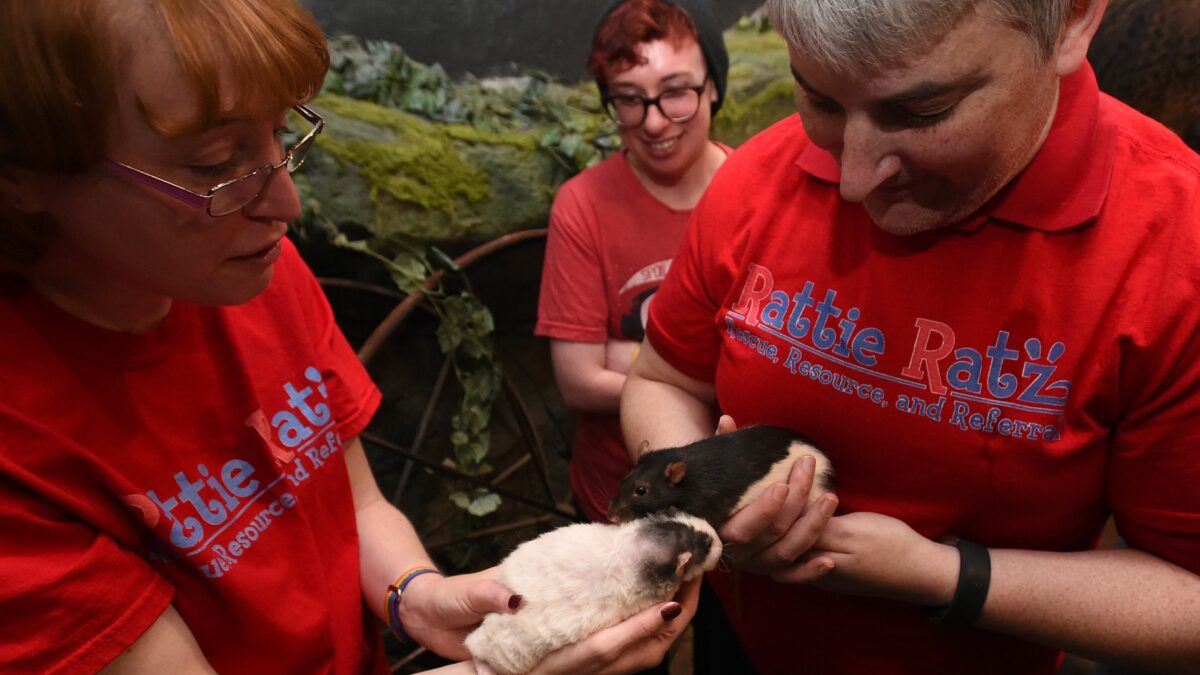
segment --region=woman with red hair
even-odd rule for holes
[[[722,36],[703,3],[675,3],[664,0],[626,0],[611,7],[597,27],[587,65],[597,82],[604,108],[618,127],[625,149],[563,184],[552,206],[536,333],[549,338],[556,381],[569,408],[579,413],[569,473],[576,501],[586,516],[595,521],[607,521],[607,507],[619,481],[633,466],[622,439],[616,411],[625,375],[643,335],[643,317],[681,239],[690,214],[731,149],[709,139],[712,120],[722,102],[728,67]]]
[[[558,192],[551,211],[536,333],[549,338],[555,379],[568,407],[577,413],[569,474],[575,501],[589,520],[607,522],[608,503],[633,464],[623,441],[618,415],[620,393],[642,338],[648,308],[682,238],[693,208],[732,149],[710,139],[711,123],[723,101],[729,62],[720,29],[706,1],[624,0],[612,5],[598,23],[587,65],[598,86],[602,105],[619,130],[624,149],[566,182]],[[696,617],[696,665],[699,672],[749,672],[714,596]]]
[[[5,0],[0,6],[0,326],[0,597],[0,662],[5,672],[389,673],[378,619],[447,658],[468,658],[462,639],[489,612],[516,612],[521,600],[493,580],[491,571],[447,578],[438,573],[405,516],[380,495],[358,437],[380,403],[380,394],[342,335],[316,281],[284,234],[301,209],[292,178],[325,123],[306,103],[321,87],[329,60],[324,37],[310,14],[293,0]],[[538,672],[621,671],[656,663],[691,616],[697,592],[694,584],[679,602],[664,603],[546,658]],[[447,668],[472,673],[469,662]]]

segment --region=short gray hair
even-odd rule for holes
[[[849,70],[855,65],[873,68],[889,67],[924,53],[933,47],[967,15],[987,5],[1000,18],[1022,31],[1029,37],[1042,60],[1049,58],[1074,0],[767,0],[766,11],[772,23],[788,43],[804,51],[819,62],[840,70]]]

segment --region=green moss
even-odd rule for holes
[[[795,86],[790,76],[773,81],[746,101],[739,101],[732,97],[727,99],[713,125],[713,136],[724,142],[733,146],[739,145],[750,137],[779,120],[795,112],[794,94]]]
[[[319,146],[330,153],[343,167],[353,166],[370,188],[372,201],[378,206],[380,193],[424,208],[453,214],[460,200],[479,202],[491,196],[486,173],[462,157],[444,126],[439,126],[412,115],[370,103],[326,93],[314,101],[314,105],[345,119],[356,120],[391,132],[393,138],[385,141],[355,138],[351,129],[343,133],[336,124],[331,124],[318,140]]]
[[[775,30],[761,30],[756,26],[743,27],[737,26],[726,31],[724,35],[726,46],[729,53],[734,56],[748,54],[771,53],[786,53],[787,49],[785,41]]]
[[[472,144],[499,145],[509,145],[520,149],[532,151],[537,150],[539,143],[537,134],[533,132],[492,132],[477,129],[468,125],[446,125],[441,128],[449,137],[457,141]]]

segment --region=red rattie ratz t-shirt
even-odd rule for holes
[[[268,290],[243,306],[214,308],[176,302],[164,323],[146,334],[117,334],[80,321],[52,305],[19,281],[0,282],[0,383],[0,653],[5,673],[96,672],[134,642],[173,603],[213,667],[220,673],[387,673],[377,622],[363,610],[354,512],[342,442],[361,433],[381,397],[338,329],[323,293],[288,241]]]
[[[647,334],[656,351],[685,375],[714,383],[719,406],[740,424],[769,423],[794,428],[828,451],[836,467],[841,512],[876,512],[899,518],[929,538],[957,535],[994,547],[1074,552],[1092,547],[1111,512],[1128,544],[1200,573],[1200,257],[1200,160],[1166,129],[1099,91],[1090,67],[1065,79],[1053,129],[1032,164],[1003,191],[987,214],[948,229],[910,237],[891,236],[874,225],[862,207],[839,198],[837,163],[807,139],[797,116],[783,121],[740,147],[718,174],[695,214],[689,234],[650,310]],[[755,663],[764,673],[981,674],[1053,673],[1058,652],[989,631],[931,623],[922,607],[773,583],[764,577],[742,573],[736,596],[728,583],[722,590],[731,618]]]
[[[675,210],[662,203],[645,188],[630,166],[626,152],[618,153],[567,181],[560,190],[552,207],[538,311],[537,335],[560,340],[601,344],[611,340],[641,341],[644,336],[644,317],[682,239],[692,210]],[[569,475],[575,497],[588,519],[606,521],[607,507],[621,479],[633,468],[616,415],[580,414],[577,419]],[[718,144],[727,153],[731,151],[726,145]]]

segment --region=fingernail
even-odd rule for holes
[[[836,502],[833,498],[826,497],[822,506],[822,510],[823,514],[827,516],[831,516],[834,512],[836,508]]]
[[[669,621],[679,616],[682,611],[682,606],[677,603],[671,603],[663,608],[660,612],[662,617],[665,621]]]
[[[815,458],[810,455],[805,455],[800,458],[802,463],[803,461],[805,470],[812,470],[815,466]]]
[[[516,594],[510,596],[508,603],[508,608],[516,610],[524,601],[523,596]]]
[[[771,498],[781,502],[786,500],[789,489],[786,484],[778,483],[771,487],[770,492]]]

